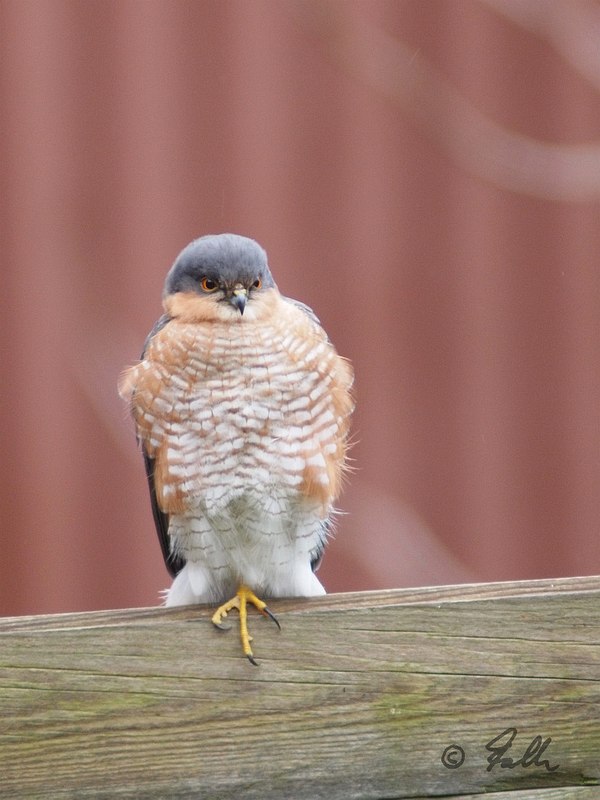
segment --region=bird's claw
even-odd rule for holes
[[[252,665],[259,666],[254,658],[250,643],[253,640],[248,631],[247,624],[247,604],[250,603],[256,607],[262,614],[270,619],[281,629],[280,623],[264,602],[257,597],[247,586],[240,586],[235,596],[218,608],[212,616],[212,622],[219,630],[227,630],[232,627],[228,624],[223,624],[223,619],[227,616],[228,612],[234,608],[238,609],[240,616],[240,634],[243,651]]]
[[[263,615],[267,616],[270,619],[276,624],[279,630],[281,630],[281,626],[277,618],[270,610],[266,605],[262,610]]]
[[[233,608],[240,608],[240,599],[236,594],[236,596],[218,608],[212,616],[212,623],[219,629],[225,631],[230,630],[232,626],[228,623],[224,623],[223,621],[227,616],[229,611]]]

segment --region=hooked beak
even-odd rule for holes
[[[230,295],[229,301],[240,313],[240,315],[243,315],[245,308],[247,300],[247,290],[241,286],[237,286],[233,291],[231,297]]]

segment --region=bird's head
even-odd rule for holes
[[[202,320],[224,320],[241,319],[247,309],[251,309],[261,295],[276,287],[268,266],[266,253],[260,245],[252,239],[231,233],[204,236],[192,242],[179,254],[167,276],[163,296],[165,307],[168,313],[175,317]]]

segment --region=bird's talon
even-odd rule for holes
[[[268,609],[265,603],[261,600],[246,586],[240,586],[235,596],[217,609],[211,618],[214,625],[221,630],[228,630],[232,627],[227,624],[223,624],[223,620],[233,608],[238,608],[240,619],[240,633],[243,651],[247,658],[255,666],[259,666],[254,658],[250,644],[253,638],[249,633],[247,625],[247,607],[248,603],[253,605],[265,616],[269,618],[277,624],[280,629],[280,625],[274,614]]]
[[[281,630],[281,626],[277,618],[270,610],[266,605],[262,610],[262,613],[266,616],[277,625],[278,629]]]
[[[236,594],[236,596],[222,605],[216,610],[211,619],[213,624],[220,630],[226,631],[231,629],[231,625],[228,623],[223,624],[223,620],[227,617],[229,611],[233,608],[240,608],[240,599]]]

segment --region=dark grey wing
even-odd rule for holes
[[[186,562],[182,557],[171,552],[170,538],[168,533],[169,525],[169,516],[160,509],[157,498],[154,475],[155,465],[155,460],[149,457],[142,443],[142,450],[150,495],[153,517],[165,565],[173,578],[181,570]],[[154,326],[145,341],[141,356],[143,360],[149,343],[154,336],[167,325],[170,319],[167,315],[163,315]]]
[[[155,486],[154,473],[155,460],[149,457],[142,445],[142,449],[150,494],[153,517],[164,561],[167,569],[173,578],[184,568],[186,561],[180,556],[171,552],[170,539],[168,531],[169,527],[169,516],[162,511],[158,504]]]
[[[157,321],[154,325],[150,332],[145,339],[141,355],[141,359],[145,358],[146,351],[150,342],[155,335],[159,332],[173,319],[166,314],[163,314]]]
[[[304,312],[314,323],[320,326],[320,320],[314,312],[309,306],[305,304],[300,301],[284,296],[283,299],[288,302],[294,305]]]
[[[326,544],[328,538],[331,534],[331,522],[327,519],[322,521],[319,540],[316,546],[310,554],[312,573],[316,573],[320,566],[323,558]]]

